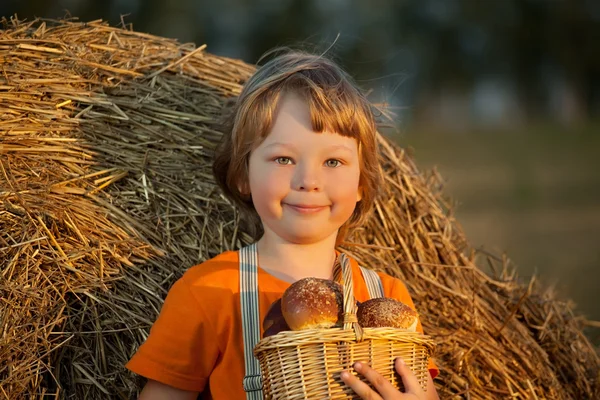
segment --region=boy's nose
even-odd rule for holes
[[[320,175],[319,171],[315,168],[304,166],[298,166],[294,175],[293,186],[294,190],[305,191],[317,191],[321,190],[322,184]]]

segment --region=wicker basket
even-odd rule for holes
[[[347,257],[342,253],[340,260],[342,271],[342,283],[344,291],[344,328],[337,328],[294,331],[286,331],[263,339],[254,347],[254,353],[260,363],[263,381],[263,394],[266,399],[339,399],[358,398],[353,391],[342,382],[339,374],[345,370],[353,372],[352,365],[357,361],[366,362],[399,389],[403,389],[402,380],[395,371],[394,360],[401,356],[415,374],[424,390],[426,389],[428,374],[428,358],[434,352],[434,344],[430,337],[417,332],[409,332],[393,328],[362,328],[358,325],[356,315],[356,303],[354,298],[351,266]],[[357,375],[365,382],[361,375]]]

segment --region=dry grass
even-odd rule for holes
[[[0,195],[0,396],[10,399],[51,397],[96,399],[133,398],[141,382],[122,367],[144,340],[169,287],[187,267],[249,242],[250,237],[241,229],[236,211],[220,194],[209,171],[212,151],[220,136],[216,121],[226,100],[235,97],[254,68],[241,62],[212,55],[191,45],[107,25],[98,20],[84,24],[72,21],[19,21],[11,18],[0,33]],[[490,255],[474,256],[442,196],[439,176],[421,173],[404,151],[380,136],[380,147],[387,180],[372,218],[363,229],[356,231],[343,247],[365,265],[403,278],[415,299],[427,330],[436,340],[441,377],[436,384],[442,398],[598,398],[599,355],[582,333],[585,322],[533,280],[524,286],[509,269],[508,262]],[[498,268],[498,276],[490,277],[478,268],[485,261]]]

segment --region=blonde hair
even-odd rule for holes
[[[376,145],[376,123],[370,103],[346,73],[332,61],[322,56],[296,51],[286,51],[267,62],[250,77],[237,100],[224,120],[222,141],[216,150],[213,166],[213,173],[224,194],[239,207],[249,225],[250,234],[257,240],[262,234],[262,225],[250,198],[248,187],[248,163],[251,152],[264,140],[271,130],[276,116],[280,99],[287,93],[294,93],[306,100],[309,107],[312,127],[315,132],[331,131],[357,140],[360,159],[360,174],[359,185],[362,196],[349,220],[342,227],[338,235],[338,244],[349,229],[360,225],[372,207],[382,179]]]

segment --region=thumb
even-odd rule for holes
[[[402,358],[398,357],[395,361],[395,368],[397,372],[401,377],[404,384],[405,389],[405,393],[418,393],[423,391],[419,383],[417,378],[412,371],[406,364]]]

